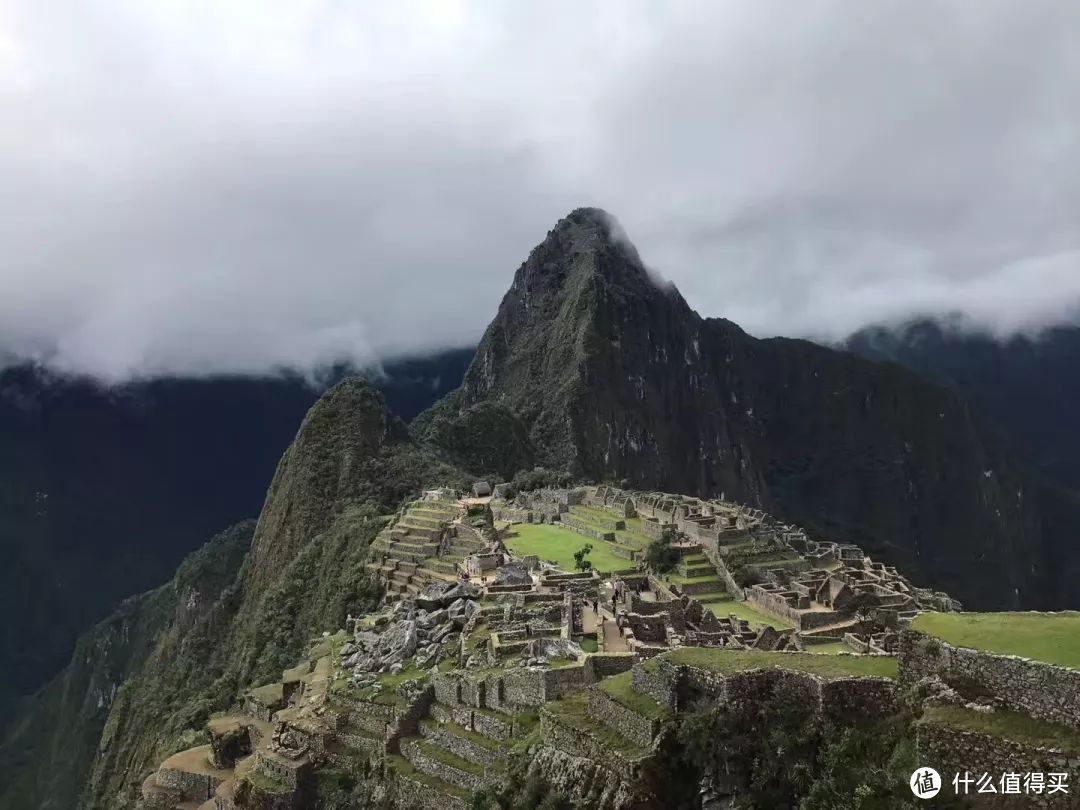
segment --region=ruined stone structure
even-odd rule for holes
[[[497,485],[489,506],[432,489],[391,519],[372,544],[369,568],[387,584],[386,608],[380,614],[348,619],[345,629],[316,640],[309,656],[277,681],[247,690],[238,713],[209,722],[210,745],[177,754],[163,763],[143,784],[143,809],[273,810],[303,806],[319,769],[330,767],[367,774],[377,799],[401,808],[468,808],[473,791],[502,782],[511,747],[527,736],[535,747],[534,768],[573,800],[610,810],[660,804],[653,779],[659,748],[674,716],[702,702],[795,698],[827,717],[872,716],[895,709],[895,684],[884,678],[824,678],[813,673],[804,635],[843,616],[845,600],[867,592],[899,616],[920,606],[924,597],[893,570],[839,546],[811,541],[795,527],[779,526],[762,512],[727,503],[597,487],[517,493],[509,502]],[[612,547],[628,568],[602,576],[595,571],[563,572],[535,559],[513,561],[490,519],[553,522]],[[793,619],[794,630],[755,625],[724,608],[741,596],[768,614]],[[644,570],[644,550],[657,539],[678,549],[679,563],[673,576]],[[726,565],[764,559],[769,578],[740,592]],[[849,628],[850,645],[885,657],[896,633],[861,638]],[[699,665],[677,657],[690,649],[707,655]],[[737,673],[725,657],[716,669],[710,655],[736,656]]]

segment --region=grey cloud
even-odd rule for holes
[[[600,205],[616,215],[647,262],[705,315],[729,317],[755,333],[837,337],[868,323],[957,311],[1001,334],[1076,318],[1080,295],[1080,129],[1080,12],[1069,2],[856,2],[636,3],[493,5],[450,0],[353,8],[330,3],[73,3],[16,1],[0,9],[0,115],[0,349],[113,379],[135,375],[304,368],[345,358],[358,361],[476,340],[528,250],[563,213],[578,205]]]

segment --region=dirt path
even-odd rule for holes
[[[608,611],[602,608],[606,620],[603,622],[604,644],[604,652],[628,652],[629,650],[625,640],[619,631],[614,619]]]

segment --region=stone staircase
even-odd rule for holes
[[[388,760],[397,777],[415,784],[417,792],[434,791],[439,795],[439,806],[466,809],[472,806],[472,795],[475,791],[504,782],[509,746],[514,742],[515,716],[491,710],[476,709],[462,705],[449,705],[434,703],[427,717],[419,721],[414,734],[403,736],[396,741],[401,755],[389,755]]]
[[[675,573],[669,576],[669,580],[678,593],[692,596],[699,601],[705,604],[728,600],[732,597],[727,591],[724,581],[718,574],[716,569],[703,553],[696,552],[681,555]]]
[[[366,567],[384,580],[389,599],[416,595],[432,582],[457,580],[456,563],[464,559],[466,551],[458,555],[440,555],[440,543],[447,532],[457,533],[463,527],[450,525],[463,513],[458,504],[447,501],[415,501],[410,503],[396,523],[382,530],[370,546],[371,561]]]

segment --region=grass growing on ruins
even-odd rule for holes
[[[673,663],[706,669],[726,675],[758,668],[774,667],[813,674],[825,678],[860,677],[897,677],[897,660],[890,656],[870,656],[812,655],[793,653],[684,647],[662,654],[662,657]]]
[[[989,713],[981,713],[959,706],[935,706],[926,708],[922,719],[923,723],[937,723],[955,728],[1004,738],[1019,742],[1062,749],[1071,753],[1080,753],[1080,731],[1038,720],[1016,712],[1000,710]]]
[[[483,774],[483,766],[461,757],[448,750],[426,740],[420,740],[415,744],[420,751],[431,759],[458,770],[479,775]]]
[[[1080,612],[1066,612],[1050,614],[1027,612],[1010,613],[922,613],[912,623],[913,629],[941,639],[956,646],[968,647],[993,653],[1022,656],[1047,663],[1080,669]]]
[[[536,555],[541,559],[553,563],[565,572],[575,572],[574,554],[589,543],[594,548],[587,558],[592,564],[594,569],[602,573],[623,570],[634,567],[631,561],[619,557],[605,547],[604,543],[577,533],[571,530],[546,524],[519,524],[513,527],[511,535],[506,539],[506,546],[517,556]]]
[[[438,791],[448,793],[466,801],[471,801],[472,795],[470,791],[435,778],[415,769],[411,763],[401,755],[395,754],[388,754],[386,760],[393,770],[401,776],[426,785]]]
[[[666,708],[648,696],[633,689],[630,671],[604,679],[597,687],[617,703],[646,718],[658,720],[670,717],[670,711]]]
[[[559,724],[583,733],[591,737],[608,750],[632,758],[643,756],[647,752],[609,727],[590,713],[587,689],[565,695],[559,699],[545,704],[544,711],[548,712]]]
[[[245,777],[247,781],[264,793],[275,795],[281,795],[288,794],[290,790],[289,786],[256,769],[252,769]]]
[[[855,652],[845,642],[830,642],[823,644],[805,644],[806,652],[824,654],[838,654]]]
[[[757,610],[746,602],[733,599],[706,602],[704,605],[719,618],[727,618],[730,614],[750,622],[752,627],[771,626],[777,629],[789,629],[793,627],[792,623],[776,618]]]

